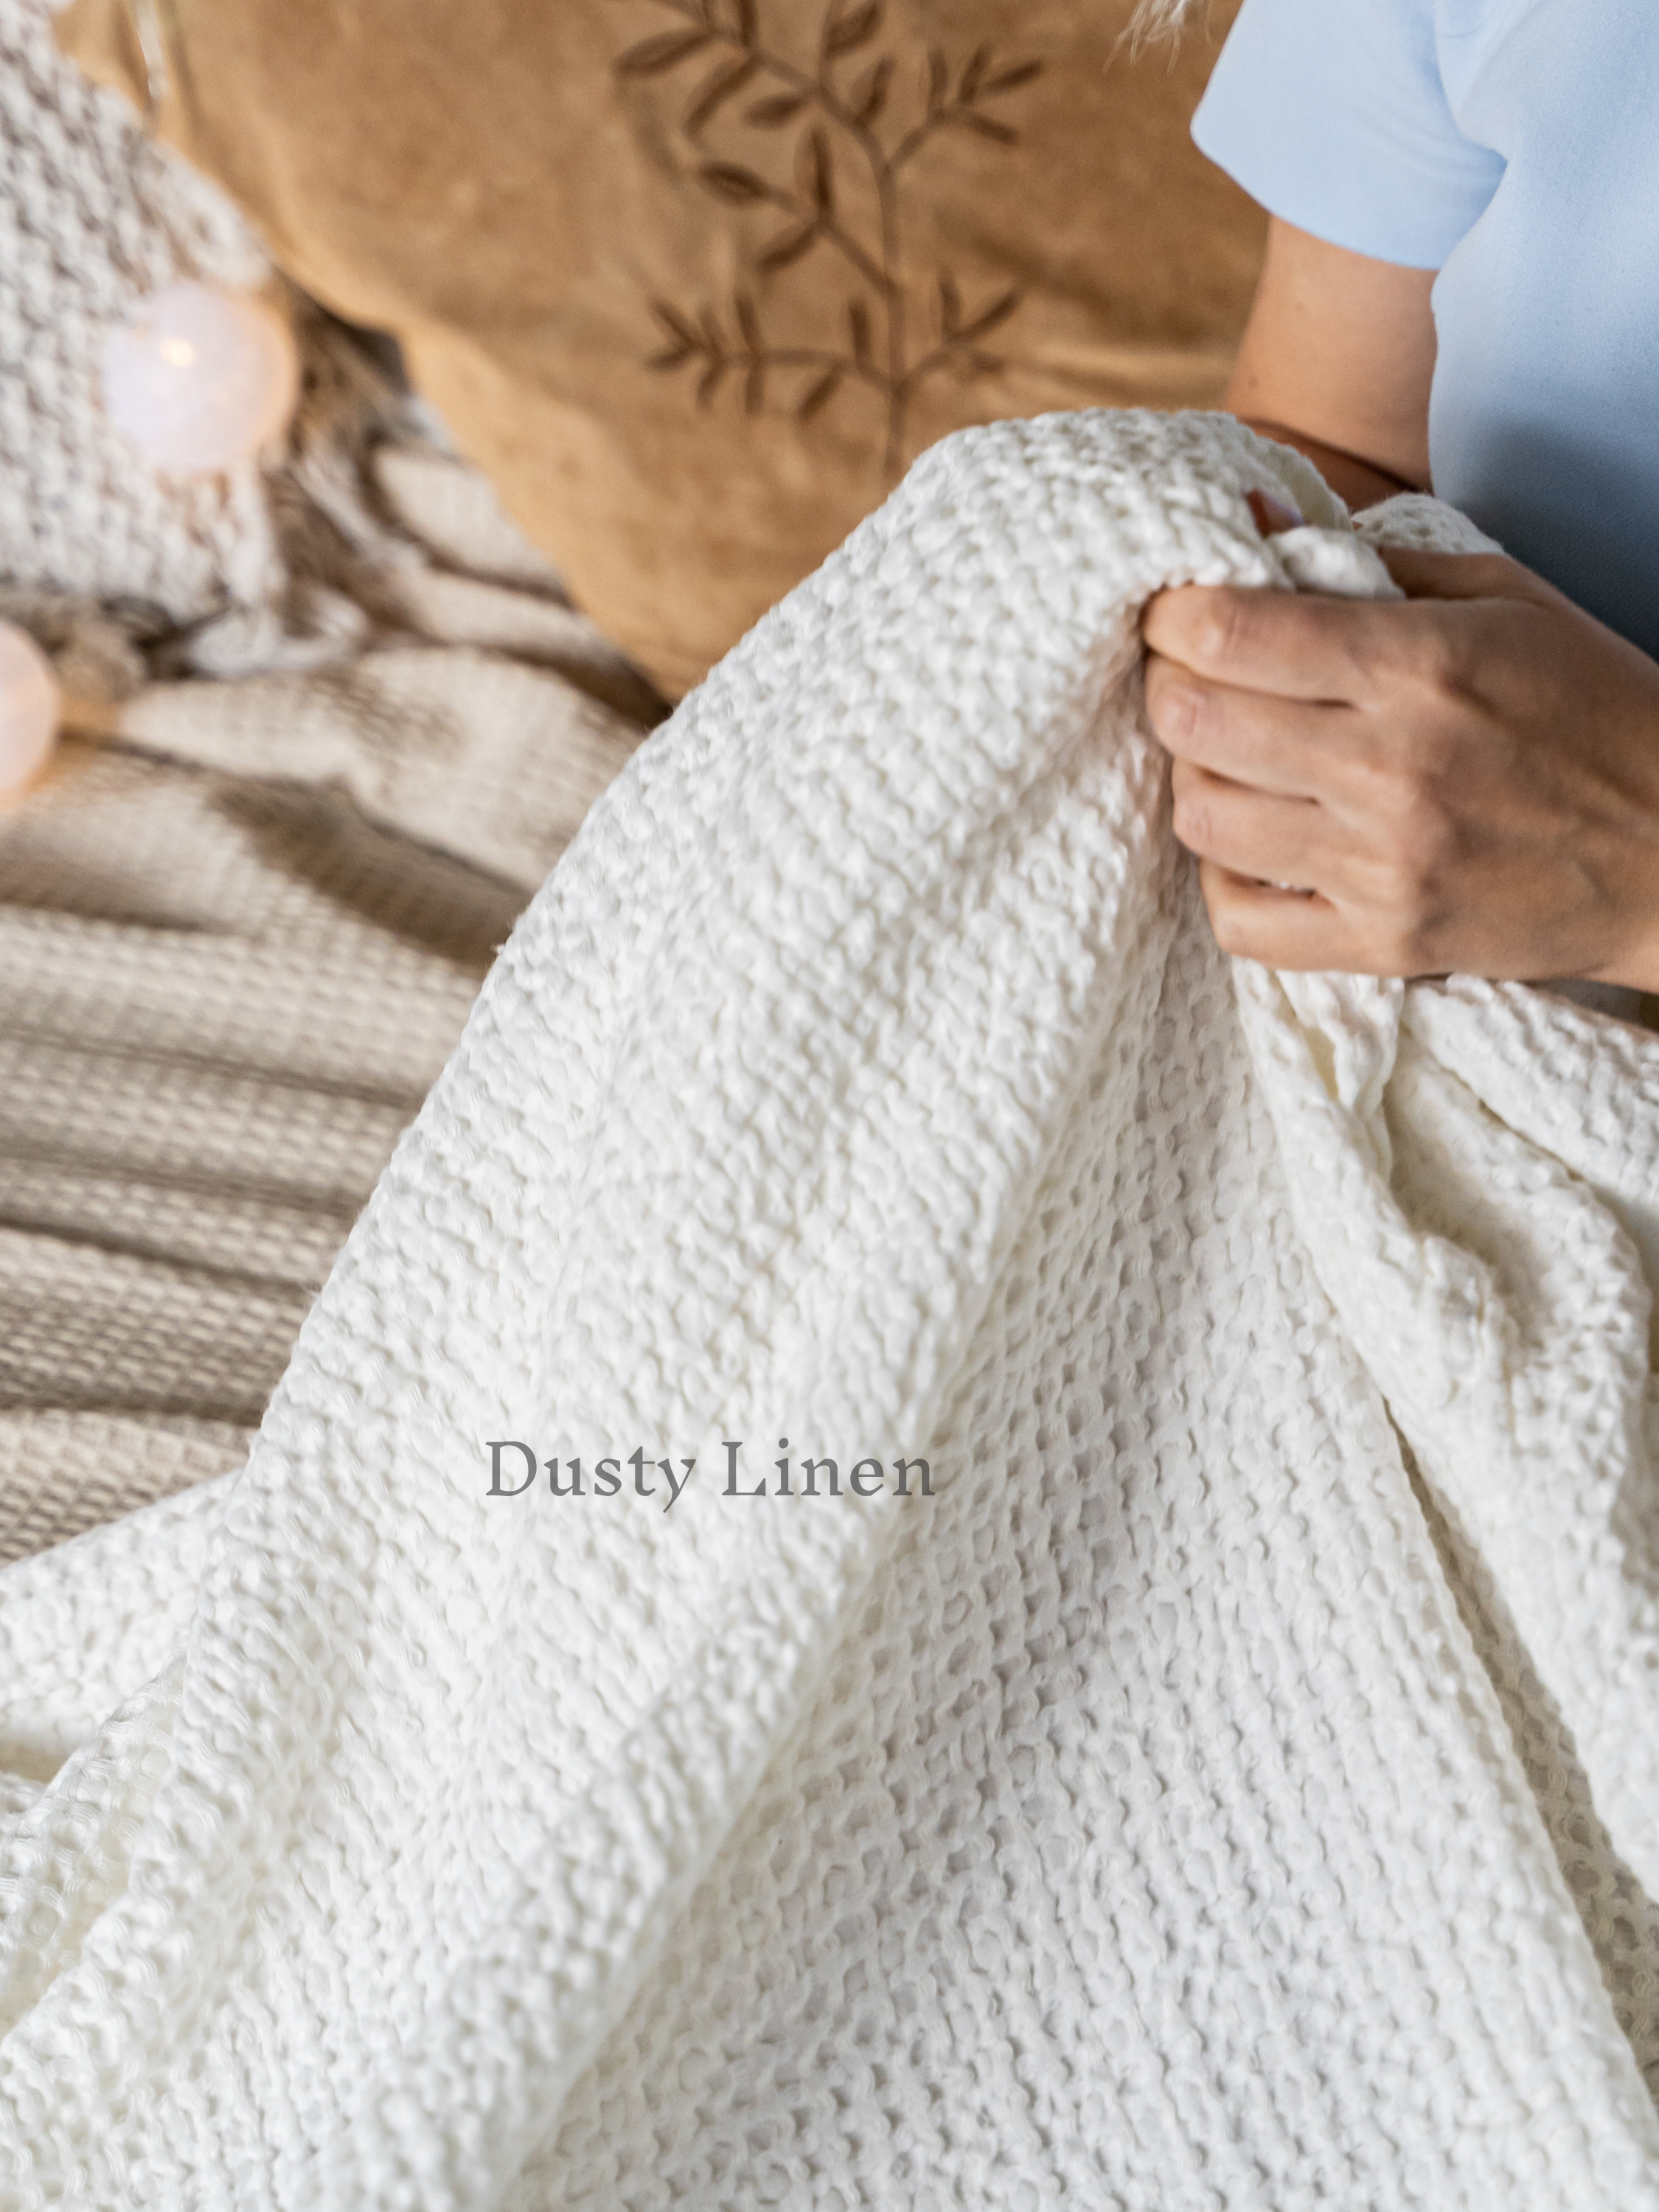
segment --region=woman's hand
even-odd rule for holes
[[[1145,614],[1147,704],[1153,730],[1174,757],[1175,834],[1200,858],[1202,890],[1222,949],[1277,967],[1406,976],[1458,971],[1498,978],[1586,977],[1659,990],[1659,666],[1510,559],[1397,552],[1384,556],[1407,603],[1352,601],[1260,590],[1183,587],[1158,596]]]

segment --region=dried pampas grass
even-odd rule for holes
[[[1196,11],[1202,0],[1140,0],[1129,25],[1127,36],[1133,46],[1137,49],[1151,41],[1174,35],[1188,16]]]

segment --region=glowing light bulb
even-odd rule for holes
[[[52,750],[62,714],[62,694],[52,665],[26,631],[0,621],[0,802],[16,794],[36,775]]]
[[[195,282],[179,282],[141,302],[126,325],[111,332],[103,354],[103,389],[107,414],[123,434],[154,465],[173,473],[198,476],[219,472],[254,453],[285,428],[294,411],[299,391],[299,362],[292,334],[279,315],[256,295]]]

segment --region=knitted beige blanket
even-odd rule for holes
[[[639,741],[649,708],[638,687],[554,593],[477,573],[494,509],[482,482],[442,457],[392,445],[372,462],[386,522],[407,532],[401,561],[377,578],[374,645],[322,668],[220,681],[149,682],[100,714],[113,738],[66,741],[55,777],[0,829],[0,1558],[15,1557],[240,1462],[309,1304],[398,1138],[442,1065],[496,947],[593,799]],[[106,619],[34,598],[28,611],[67,659],[122,635]]]
[[[223,198],[142,137],[125,105],[94,92],[54,52],[42,0],[0,0],[0,614],[30,623],[101,738],[65,743],[55,777],[0,829],[0,1560],[15,1557],[240,1462],[305,1313],[397,1139],[444,1062],[496,945],[653,714],[649,696],[565,602],[546,566],[349,342],[299,302],[308,392],[287,465],[195,484],[158,476],[128,451],[104,418],[96,376],[104,331],[144,291],[184,274],[258,284],[270,270]]]

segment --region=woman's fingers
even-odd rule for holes
[[[1659,989],[1659,666],[1502,556],[1391,553],[1389,563],[1407,599],[1364,603],[1275,592],[1187,588],[1162,594],[1146,611],[1150,724],[1175,758],[1176,831],[1197,855],[1217,939],[1227,951],[1278,967],[1409,976],[1461,970],[1489,976],[1584,975]]]
[[[1211,860],[1200,863],[1200,885],[1218,944],[1224,952],[1286,971],[1331,970],[1348,973],[1397,975],[1421,972],[1408,953],[1385,932],[1362,925],[1320,894],[1298,894],[1237,874]]]
[[[1268,883],[1307,887],[1328,879],[1334,855],[1328,851],[1328,822],[1321,807],[1304,799],[1273,795],[1216,776],[1184,763],[1176,763],[1174,778],[1174,827],[1176,838],[1193,853],[1237,872]]]
[[[1500,910],[1516,898],[1506,848],[1535,848],[1540,794],[1526,781],[1528,757],[1494,738],[1490,672],[1541,653],[1557,595],[1502,556],[1412,554],[1389,556],[1408,602],[1352,602],[1279,592],[1188,588],[1160,595],[1146,614],[1147,714],[1152,730],[1174,757],[1175,833],[1197,858],[1216,939],[1228,952],[1278,967],[1410,976],[1474,961],[1479,973],[1564,972],[1555,951],[1545,962],[1509,943],[1540,936],[1526,869],[1523,923],[1510,933]],[[1539,718],[1535,687],[1522,687],[1506,719],[1530,729]],[[1552,866],[1547,848],[1530,872],[1540,881]],[[1494,803],[1517,787],[1494,823]],[[1494,763],[1508,783],[1493,787]]]
[[[1163,592],[1150,601],[1143,617],[1143,634],[1150,649],[1214,682],[1288,699],[1367,705],[1377,696],[1378,665],[1395,634],[1386,621],[1389,605],[1261,589],[1188,586]]]
[[[1286,796],[1307,799],[1325,795],[1340,785],[1348,755],[1363,737],[1358,710],[1282,698],[1215,682],[1155,653],[1148,658],[1146,673],[1146,708],[1153,732],[1170,754],[1230,780]]]

